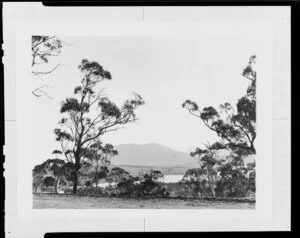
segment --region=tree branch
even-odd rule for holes
[[[43,75],[52,73],[53,71],[57,69],[60,65],[59,63],[58,65],[57,65],[52,69],[50,71],[44,72],[39,72],[33,71],[31,72],[35,75],[39,75],[42,74]]]
[[[41,92],[42,93],[49,98],[53,100],[52,96],[51,98],[44,90],[41,89],[48,86],[49,88],[49,85],[44,85],[42,86],[37,88],[32,91],[32,94],[37,97],[43,96],[36,93],[39,92]]]

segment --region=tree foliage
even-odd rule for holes
[[[125,179],[128,179],[130,177],[130,173],[122,168],[118,167],[113,167],[115,168],[112,168],[109,174],[107,179],[109,182],[118,184],[121,181]]]
[[[67,174],[69,170],[69,169],[66,165],[65,161],[61,159],[55,158],[57,159],[48,159],[42,163],[38,165],[35,166],[33,170],[33,185],[35,190],[42,185],[51,186],[44,183],[44,178],[49,177],[53,178],[56,182],[52,185],[55,187],[55,192],[57,192],[60,180],[67,180]]]
[[[147,172],[142,174],[140,177],[139,182],[140,182],[139,187],[139,194],[143,196],[165,196],[167,195],[167,191],[166,190],[162,185],[159,180],[161,178],[163,178],[163,175],[161,171],[157,170],[151,170]]]
[[[60,111],[63,115],[63,117],[59,122],[59,127],[54,130],[56,136],[56,140],[61,144],[62,153],[65,155],[67,161],[75,164],[75,171],[79,171],[82,161],[90,155],[92,147],[91,147],[103,134],[119,129],[121,125],[137,121],[135,110],[140,106],[144,104],[144,102],[141,96],[135,93],[133,99],[126,100],[121,107],[119,107],[102,94],[104,90],[98,90],[97,87],[100,82],[104,80],[111,80],[111,76],[110,72],[106,70],[98,63],[94,61],[89,61],[84,58],[78,68],[82,74],[82,79],[79,86],[76,87],[74,91],[74,97],[68,98],[62,102]],[[74,188],[73,192],[76,193],[77,187],[77,178],[74,178]],[[76,176],[78,177],[78,172]]]
[[[218,151],[225,149],[224,146],[221,142],[217,142],[211,145],[206,145],[205,149],[198,148],[193,152],[190,153],[191,156],[197,158],[199,162],[200,168],[192,170],[188,170],[183,179],[186,181],[194,183],[200,183],[196,187],[201,193],[203,192],[207,193],[206,190],[208,189],[211,196],[215,197],[216,193],[215,189],[220,178],[219,169],[220,166],[223,166],[224,160],[220,160],[216,159]]]
[[[212,196],[214,197],[218,194],[226,192],[228,196],[243,196],[249,188],[249,183],[255,191],[255,172],[254,167],[250,168],[245,168],[243,158],[256,152],[254,143],[256,138],[256,77],[255,64],[256,56],[254,55],[249,58],[249,62],[242,72],[242,76],[250,81],[245,96],[241,97],[238,101],[235,108],[229,103],[221,104],[219,110],[211,106],[207,106],[200,110],[197,103],[188,99],[181,106],[187,109],[190,114],[201,119],[205,126],[217,134],[220,140],[210,145],[205,145],[205,148],[197,148],[189,154],[199,160],[200,168],[196,169],[188,170],[185,175],[183,181],[192,183],[197,191],[205,192],[205,188],[209,188]],[[217,159],[217,154],[225,150],[231,151],[230,156],[225,159]]]
[[[115,150],[113,145],[109,144],[107,144],[103,145],[103,144],[100,140],[96,140],[90,147],[88,152],[86,156],[91,167],[89,174],[92,180],[91,182],[96,184],[96,188],[97,187],[100,179],[105,179],[108,175],[109,171],[107,167],[110,163],[111,158],[118,154],[117,150]]]
[[[251,81],[247,89],[246,95],[239,99],[235,108],[229,103],[220,104],[220,111],[211,106],[204,107],[201,111],[197,103],[188,99],[182,105],[182,107],[187,109],[190,114],[201,119],[205,125],[219,136],[221,140],[219,143],[223,146],[239,154],[244,155],[255,154],[256,151],[254,143],[256,138],[256,72],[254,66],[256,61],[256,55],[250,57],[248,64],[241,74]]]
[[[55,36],[33,35],[32,38],[32,66],[37,65],[35,64],[48,63],[49,61],[49,57],[56,56],[58,56],[61,52],[63,45],[62,46],[62,41]]]

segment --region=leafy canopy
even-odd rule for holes
[[[229,103],[221,104],[218,110],[211,106],[204,107],[201,111],[197,103],[188,99],[182,105],[182,107],[187,109],[190,114],[201,119],[206,126],[220,137],[221,141],[219,142],[222,146],[232,150],[236,153],[242,155],[255,154],[256,152],[254,144],[256,137],[256,72],[254,66],[256,62],[256,55],[250,57],[248,64],[242,73],[243,76],[251,81],[247,89],[246,95],[239,99],[235,108]]]

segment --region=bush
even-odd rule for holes
[[[55,186],[56,179],[54,177],[48,176],[43,179],[43,183],[46,187]]]
[[[137,187],[138,186],[134,184],[134,181],[132,177],[131,177],[127,179],[123,179],[117,184],[116,189],[116,194],[126,196],[132,196],[136,193]]]
[[[54,187],[46,187],[42,186],[41,188],[41,192],[44,193],[55,193],[55,191]]]
[[[223,178],[217,183],[217,187],[216,191],[218,196],[221,197],[245,197],[247,193],[249,190],[249,185],[247,179],[244,177],[240,177],[238,178]]]
[[[109,186],[101,189],[101,194],[108,196],[123,196],[130,197],[159,196],[168,196],[168,193],[162,184],[154,181],[150,179],[146,179],[142,182],[138,181],[137,183],[136,178],[129,176],[131,177],[121,179],[116,185],[117,186]],[[92,189],[87,189],[86,192],[89,193],[94,193],[96,192]]]
[[[168,191],[165,188],[160,182],[154,181],[150,178],[146,178],[145,180],[141,182],[138,186],[137,195],[140,196],[159,196],[159,197],[163,196],[165,197],[169,195]]]
[[[88,187],[92,185],[92,182],[89,180],[88,179],[85,183],[85,186]]]
[[[256,189],[256,174],[255,170],[254,170],[250,172],[248,180],[249,189],[250,191],[255,193]]]

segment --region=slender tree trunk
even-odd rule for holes
[[[212,194],[212,198],[213,196],[215,199],[216,195],[215,190],[212,184],[210,187],[210,189]]]
[[[98,185],[99,181],[98,174],[98,168],[95,174],[95,184],[96,182],[95,190],[96,194],[98,191]]]
[[[250,147],[253,153],[256,154],[256,150],[254,146],[254,143],[252,141],[251,146],[252,147]]]
[[[55,193],[58,193],[58,189],[60,180],[58,177],[55,183]]]
[[[95,191],[97,194],[98,190],[98,182],[99,182],[96,178],[95,184],[96,182],[96,186],[95,189],[96,187]]]
[[[79,153],[75,153],[75,171],[73,185],[73,194],[76,194],[77,193],[78,181],[78,176],[80,168],[80,158],[78,154]]]
[[[209,186],[212,196],[213,197],[217,196],[216,195],[214,187],[214,179],[211,177],[214,175],[210,175],[208,172],[208,178]]]
[[[54,191],[55,193],[59,193],[58,192],[57,190],[59,189],[57,189],[58,185],[58,179],[55,180]]]
[[[73,188],[73,194],[76,194],[77,193],[78,179],[78,172],[76,171],[74,175]]]

